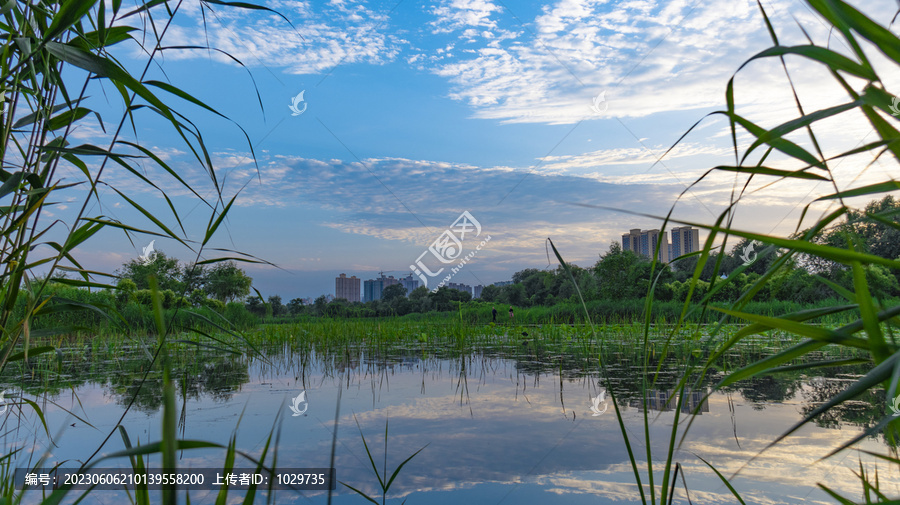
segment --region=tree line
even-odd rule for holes
[[[612,243],[591,268],[568,265],[585,301],[620,301],[642,299],[654,284],[654,299],[663,302],[685,302],[699,261],[698,255],[687,256],[666,265],[622,248],[619,243]],[[248,310],[263,315],[269,305],[271,316],[295,316],[368,317],[455,310],[472,299],[468,293],[443,287],[433,293],[423,286],[408,293],[402,285],[393,285],[384,289],[382,299],[368,302],[352,302],[339,298],[328,302],[323,295],[308,307],[296,298],[285,306],[278,296],[270,297],[266,305],[258,299],[248,302]],[[839,263],[801,254],[789,259],[754,297],[755,301],[788,302],[811,305],[837,298],[836,288],[852,290],[852,273],[848,267]],[[705,297],[714,283],[721,284],[711,298],[713,302],[733,302],[770,269],[783,253],[772,246],[740,240],[728,252],[714,251],[701,268],[691,296],[693,302]],[[831,246],[851,248],[889,258],[900,258],[900,202],[889,196],[870,202],[864,209],[850,213],[844,222],[820,235],[817,241]],[[551,270],[530,268],[515,272],[509,285],[484,287],[480,299],[483,303],[521,307],[548,307],[564,303],[580,303],[574,282],[561,266]],[[885,267],[872,265],[865,268],[872,296],[886,298],[900,297],[900,278]],[[892,223],[870,219],[875,214],[889,217]],[[714,278],[717,264],[719,275]]]
[[[618,305],[622,316],[631,317],[650,287],[654,284],[654,299],[659,302],[683,303],[690,292],[692,301],[700,301],[715,283],[718,287],[710,300],[725,303],[734,301],[752,285],[783,255],[774,247],[741,240],[727,252],[715,251],[701,267],[692,293],[690,289],[699,259],[697,255],[684,257],[668,264],[656,262],[612,243],[590,268],[569,264],[572,278],[561,266],[551,270],[530,268],[515,272],[509,285],[484,287],[479,300],[473,300],[469,293],[441,286],[435,293],[422,286],[408,293],[400,283],[386,287],[379,301],[353,302],[340,298],[328,301],[324,295],[307,305],[298,297],[285,303],[279,295],[271,295],[265,300],[256,292],[252,293],[252,279],[231,260],[209,265],[184,264],[160,251],[153,252],[146,260],[132,259],[117,271],[119,280],[115,289],[101,294],[126,313],[143,314],[151,302],[150,277],[156,277],[164,309],[203,308],[238,319],[246,325],[255,324],[256,318],[337,317],[381,317],[434,312],[448,312],[478,306],[550,307],[580,305],[579,290],[585,302],[604,305],[603,314],[615,313]],[[791,258],[753,298],[759,302],[787,302],[804,305],[820,304],[836,298],[838,289],[853,290],[852,273],[845,265],[802,254]],[[830,246],[852,248],[889,258],[900,258],[900,203],[890,195],[848,215],[844,222],[820,235],[817,241]],[[899,275],[877,265],[865,267],[872,296],[884,298],[900,297]],[[94,295],[67,290],[66,297],[75,298]],[[875,214],[890,218],[870,219]]]

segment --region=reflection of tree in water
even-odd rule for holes
[[[212,397],[215,401],[228,401],[239,386],[250,381],[248,366],[246,362],[237,357],[231,359],[223,357],[213,361],[198,364],[199,370],[184,371],[183,373],[173,376],[177,379],[177,386],[180,393],[185,394],[188,398],[199,399],[205,393]]]
[[[239,356],[212,356],[198,353],[191,362],[174,368],[172,374],[177,394],[191,399],[198,400],[207,395],[216,401],[228,401],[241,384],[249,382],[249,365]],[[117,374],[110,379],[110,390],[117,398],[117,404],[128,405],[134,396],[134,407],[145,412],[155,412],[161,407],[163,386],[162,373],[156,370],[152,371],[141,385],[145,367],[149,361],[139,369]]]
[[[97,355],[90,345],[68,348],[63,348],[53,352],[30,357],[27,361],[23,360],[7,363],[0,378],[4,384],[15,385],[28,394],[36,396],[45,395],[56,396],[89,383],[93,377],[103,376],[109,369],[110,356]]]
[[[153,413],[159,410],[162,404],[162,397],[163,381],[160,373],[151,373],[141,384],[142,374],[122,375],[122,381],[116,380],[110,380],[110,393],[116,397],[116,404],[126,406],[134,399],[133,407],[147,413]]]
[[[739,383],[739,392],[746,401],[751,402],[753,410],[764,410],[766,406],[766,402],[781,402],[793,398],[798,389],[799,384],[795,378],[782,376],[769,375],[767,376],[755,377]]]
[[[839,428],[843,425],[851,425],[860,427],[864,429],[873,426],[884,416],[886,403],[884,390],[867,390],[864,394],[852,400],[833,407],[816,417],[813,421],[817,426],[828,428]],[[851,386],[853,381],[826,379],[812,380],[801,391],[804,402],[800,412],[805,416],[824,403],[828,401]]]

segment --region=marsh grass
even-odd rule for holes
[[[397,466],[388,478],[387,460],[388,456],[388,434],[389,422],[385,421],[384,446],[384,461],[380,472],[370,450],[358,420],[354,417],[371,467],[381,490],[381,505],[385,505],[389,491],[393,483],[405,465],[411,461],[418,454],[428,446],[423,447],[408,457]],[[378,505],[378,501],[364,492],[346,483],[340,482],[345,486],[358,494],[370,502]]]
[[[726,109],[710,114],[724,117],[729,121],[735,161],[734,165],[713,167],[690,186],[683,195],[715,173],[734,174],[735,181],[730,203],[713,224],[689,222],[672,218],[675,206],[663,220],[663,230],[671,223],[695,226],[709,232],[701,250],[690,255],[699,258],[686,299],[690,300],[705,265],[713,261],[712,283],[699,305],[686,302],[669,335],[665,355],[685,327],[694,338],[705,332],[708,338],[696,339],[698,355],[684,359],[684,372],[677,389],[674,421],[667,442],[662,473],[654,471],[649,427],[652,420],[645,412],[643,439],[646,467],[643,471],[618,407],[616,413],[643,503],[672,503],[675,498],[676,451],[688,434],[693,417],[678,425],[685,390],[704,378],[717,360],[744,340],[774,330],[797,336],[800,341],[726,375],[715,389],[724,389],[741,380],[787,371],[814,370],[833,365],[835,360],[822,360],[817,353],[827,348],[846,348],[861,352],[869,370],[854,382],[818,406],[769,444],[771,448],[805,425],[850,400],[881,390],[887,399],[897,397],[900,378],[900,348],[896,335],[900,312],[898,301],[873,298],[866,272],[877,265],[896,275],[900,268],[900,258],[884,258],[867,251],[857,227],[875,223],[900,231],[897,216],[890,213],[855,212],[848,200],[900,191],[900,182],[890,178],[848,190],[855,180],[845,180],[834,173],[834,166],[847,158],[860,159],[867,168],[876,158],[896,168],[900,159],[900,137],[891,108],[899,99],[888,92],[867,52],[876,51],[892,73],[900,64],[900,40],[895,35],[842,0],[808,0],[804,3],[829,27],[832,38],[827,46],[818,45],[807,35],[808,45],[782,46],[761,2],[758,6],[774,45],[749,59],[737,71],[747,73],[748,64],[772,62],[781,67],[796,103],[797,115],[768,130],[739,114],[736,109],[734,76],[728,83],[725,97]],[[840,306],[768,314],[751,305],[754,296],[778,273],[804,257],[827,262],[852,272],[853,290],[844,289],[824,281],[844,300]],[[786,237],[744,231],[731,224],[752,183],[765,182],[757,192],[802,180],[822,181],[833,188],[804,207],[794,235]],[[730,240],[757,240],[776,250],[777,256],[765,273],[730,307],[713,306],[711,298],[745,269],[740,267],[721,280],[718,271]],[[789,58],[801,58],[825,70],[846,93],[849,101],[812,112],[804,111],[800,94],[790,79]],[[873,130],[876,140],[838,154],[825,154],[815,128],[825,121],[843,115],[865,120]],[[867,436],[882,435],[895,455],[900,433],[900,418],[892,417],[885,404],[878,421],[823,457],[828,457],[849,448]],[[654,386],[659,369],[649,359],[655,284],[651,284],[646,297],[643,318],[644,392]],[[897,503],[879,491],[877,476],[860,465],[861,495],[866,503]],[[831,208],[803,230],[803,219],[811,216],[813,203],[829,203]],[[844,231],[844,244],[828,244],[823,237],[834,228]],[[742,504],[740,494],[715,467],[715,461],[704,461]],[[693,323],[690,315],[699,313],[702,319],[713,313],[719,320],[708,326]],[[735,332],[722,331],[734,320],[748,325]],[[840,503],[855,503],[852,499],[841,496],[819,484]],[[899,460],[888,455],[875,455],[897,469]],[[837,313],[851,319],[835,325],[833,318]],[[738,138],[748,134],[751,140],[744,148]],[[609,380],[605,362],[600,361],[601,373]],[[555,246],[553,250],[561,264],[569,270]],[[846,216],[856,216],[853,221],[841,221]],[[881,19],[891,19],[894,13],[888,13]]]
[[[200,108],[228,121],[227,117],[173,84],[153,80],[151,74],[164,51],[182,51],[163,42],[183,2],[138,2],[127,7],[119,0],[108,2],[93,0],[38,0],[30,2],[4,2],[0,9],[3,50],[0,54],[0,82],[3,98],[0,108],[0,200],[0,373],[20,364],[34,371],[32,365],[56,352],[55,338],[92,331],[82,324],[84,313],[111,323],[119,334],[128,323],[114,304],[98,298],[83,300],[67,298],[58,285],[85,290],[115,290],[112,273],[88,270],[79,261],[76,253],[102,230],[121,231],[130,241],[147,236],[168,238],[195,253],[194,264],[209,264],[222,260],[204,255],[237,196],[226,197],[200,130],[175,107]],[[197,448],[216,448],[245,457],[233,448],[213,443],[178,439],[171,355],[172,345],[221,347],[229,345],[220,333],[242,344],[231,347],[232,353],[253,352],[253,347],[224,317],[185,310],[164,313],[158,290],[152,290],[152,307],[141,313],[141,323],[152,327],[156,340],[148,363],[126,408],[127,413],[150,373],[160,373],[163,387],[163,427],[160,442],[125,449],[109,456],[94,459],[103,446],[82,459],[84,468],[111,459],[129,456],[136,469],[146,465],[141,456],[159,455],[165,468],[176,468],[176,452]],[[207,174],[209,187],[196,187],[136,138],[142,125],[159,119],[184,143],[180,147],[191,156],[198,169]],[[186,222],[174,200],[160,188],[173,185],[195,196],[209,219],[199,237],[188,236]],[[171,214],[157,216],[105,175],[114,170],[164,200]],[[101,189],[118,197],[141,219],[128,223],[92,211],[100,199]],[[106,147],[75,143],[77,129],[104,132]],[[119,50],[144,55],[136,74],[123,67],[113,54]],[[215,6],[275,12],[252,4],[206,0],[199,7],[205,12]],[[9,408],[33,410],[48,430],[40,405],[22,395]],[[76,210],[54,218],[53,211],[70,196]],[[58,503],[71,492],[65,487],[53,491],[42,503]],[[93,107],[114,110],[107,101],[117,100],[123,112],[112,119]],[[160,503],[175,504],[178,499],[175,489],[163,491]],[[173,341],[174,320],[179,330],[191,330],[191,337]],[[8,503],[19,503],[25,491],[2,495]],[[220,250],[233,259],[260,261],[234,251]],[[0,461],[8,477],[14,451]],[[147,494],[141,491],[133,499],[148,504]],[[4,491],[11,491],[8,478],[3,481]],[[102,102],[90,97],[101,90]],[[155,169],[148,178],[148,163]],[[75,500],[86,500],[88,491]]]
[[[153,373],[162,376],[162,431],[159,442],[133,446],[123,430],[116,429],[126,449],[102,458],[86,457],[85,468],[110,460],[127,457],[137,472],[147,468],[152,456],[169,469],[177,468],[177,452],[195,449],[220,449],[226,469],[241,457],[263,468],[270,449],[274,466],[277,450],[276,430],[271,431],[261,457],[254,458],[237,450],[234,436],[228,444],[178,439],[174,372],[178,345],[207,346],[252,353],[261,345],[286,345],[308,360],[312,352],[323,352],[334,361],[364,352],[388,354],[400,346],[423,354],[465,353],[498,346],[541,357],[553,353],[579,356],[584,367],[597,367],[609,390],[643,503],[673,503],[677,477],[688,487],[676,455],[684,394],[744,343],[765,334],[758,344],[766,348],[786,334],[797,340],[765,352],[758,361],[729,372],[717,385],[720,390],[764,374],[815,370],[848,360],[870,364],[870,370],[773,441],[775,445],[803,425],[852,399],[879,389],[890,399],[898,394],[900,351],[896,336],[900,306],[896,300],[874,299],[865,274],[874,264],[897,273],[900,260],[870,254],[851,224],[840,221],[853,209],[847,200],[899,191],[900,182],[888,179],[852,189],[832,171],[837,159],[872,155],[896,166],[900,158],[900,136],[890,108],[897,98],[887,90],[865,50],[876,50],[893,72],[900,63],[900,39],[841,0],[806,0],[847,49],[846,54],[816,44],[783,47],[760,5],[773,46],[747,61],[773,61],[789,75],[788,58],[803,58],[826,70],[850,98],[845,102],[807,114],[796,90],[797,115],[768,130],[737,113],[734,78],[727,85],[724,110],[714,113],[729,120],[736,163],[709,171],[735,175],[735,190],[729,205],[713,223],[690,223],[665,217],[665,226],[677,222],[708,230],[686,300],[691,300],[705,264],[715,261],[713,280],[699,304],[686,301],[679,311],[653,300],[654,284],[640,306],[627,309],[642,316],[637,324],[599,304],[593,309],[582,301],[583,319],[551,308],[509,326],[485,325],[488,309],[458,310],[441,325],[423,325],[416,321],[328,321],[266,326],[247,336],[223,320],[186,310],[184,314],[215,331],[194,327],[193,338],[173,338],[173,315],[163,311],[156,289],[150,315],[156,338],[141,384]],[[163,39],[182,3],[144,2],[122,11],[122,2],[36,0],[2,4],[4,50],[0,55],[3,94],[0,183],[0,372],[14,364],[51,363],[56,345],[33,345],[82,330],[76,322],[37,329],[32,323],[64,313],[92,312],[109,321],[124,320],[114,306],[56,297],[48,288],[51,280],[84,289],[112,289],[111,275],[82,268],[75,251],[103,229],[121,230],[131,239],[146,235],[171,239],[195,252],[198,265],[214,262],[201,257],[235,201],[224,196],[201,133],[164,98],[223,116],[189,93],[145,77],[165,47]],[[641,392],[656,386],[666,357],[680,360],[685,371],[677,386],[675,415],[661,474],[653,469],[646,393],[642,395],[645,455],[639,456],[625,426],[604,356],[611,334],[640,350]],[[749,184],[761,180],[777,185],[799,180],[825,181],[834,189],[815,201],[832,203],[832,209],[789,237],[748,232],[731,225]],[[836,289],[842,304],[822,309],[754,305],[753,297],[780,271],[804,255],[832,262],[852,272],[854,289]],[[156,115],[177,134],[208,178],[214,197],[207,199],[149,149],[124,137],[128,125],[140,124],[143,113]],[[762,241],[778,251],[778,258],[743,296],[728,307],[714,305],[711,298],[743,271],[739,268],[723,281],[718,268],[728,242],[736,238]],[[814,129],[821,122],[844,114],[861,114],[876,133],[876,140],[837,155],[825,155]],[[154,163],[165,179],[199,198],[210,219],[199,239],[190,239],[174,203],[142,170],[138,162]],[[103,177],[109,165],[123,170],[166,200],[172,215],[160,219]],[[149,223],[143,226],[88,213],[102,186],[112,190]],[[96,80],[117,91],[125,113],[101,124],[90,104],[89,91]],[[851,447],[863,437],[879,434],[896,447],[900,422],[885,409],[879,421],[840,448]],[[46,215],[65,194],[79,194],[80,207],[63,230]],[[106,147],[72,144],[72,131],[81,125],[103,128],[112,138]],[[128,72],[109,53],[122,43],[146,56],[140,76]],[[865,501],[889,503],[874,472],[860,466],[859,476]],[[842,246],[820,242],[824,231],[846,224],[846,243]],[[858,220],[900,229],[893,214],[865,213]],[[386,465],[380,473],[365,445],[384,499],[399,467],[388,480]],[[8,477],[13,454],[0,458],[0,490],[11,491]],[[48,505],[73,496],[64,486],[42,501]],[[211,5],[263,9],[250,4],[205,0],[201,9]],[[43,419],[39,404],[23,397],[14,407],[31,409]],[[176,503],[179,498],[175,489],[160,494],[161,503]],[[84,177],[62,183],[61,166]],[[800,164],[801,168],[777,167],[776,155]],[[3,494],[8,503],[21,503],[24,492]],[[136,489],[135,503],[150,503],[150,494]],[[754,139],[746,149],[738,145],[739,131]],[[900,466],[895,456],[877,455],[887,465]],[[576,286],[570,270],[554,246],[554,252]],[[137,30],[129,23],[139,17],[145,29]],[[853,501],[827,490],[842,504]],[[74,276],[65,280],[54,276],[61,271]],[[256,493],[248,493],[244,503],[253,503]],[[89,500],[87,491],[74,499]],[[35,257],[34,250],[53,253]],[[708,464],[726,484],[728,479]],[[728,485],[739,501],[741,493]]]

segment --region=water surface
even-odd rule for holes
[[[380,491],[362,441],[363,435],[380,469],[384,463],[385,429],[388,425],[387,472],[418,450],[426,447],[405,467],[391,487],[388,501],[437,504],[638,503],[640,496],[613,407],[601,402],[602,415],[591,415],[592,398],[606,390],[598,368],[556,353],[529,352],[527,342],[522,349],[493,349],[438,357],[412,349],[375,353],[361,351],[341,356],[297,355],[286,347],[265,350],[260,357],[237,356],[206,350],[185,352],[176,358],[180,438],[227,443],[234,433],[239,450],[258,456],[272,432],[278,439],[278,467],[328,467],[334,439],[337,479],[380,499]],[[885,406],[875,393],[832,412],[767,451],[759,452],[814,407],[847,385],[860,369],[828,369],[825,377],[786,376],[757,378],[703,399],[722,374],[708,376],[689,395],[681,413],[668,401],[679,374],[676,359],[665,362],[647,400],[656,484],[660,484],[669,436],[678,413],[680,434],[692,418],[689,434],[675,453],[693,503],[736,502],[698,455],[727,475],[747,503],[834,503],[815,484],[821,482],[851,498],[858,498],[861,486],[851,470],[859,470],[858,453],[850,450],[823,461],[817,460],[870,424]],[[45,456],[48,466],[60,462],[76,467],[99,447],[133,399],[122,423],[134,443],[146,444],[160,439],[161,376],[153,370],[135,398],[134,394],[149,364],[149,355],[140,345],[103,352],[86,346],[66,349],[57,366],[8,372],[3,378],[9,392],[37,401],[44,410],[53,442],[46,436],[39,418],[29,409],[9,409],[5,415],[2,441],[5,450],[23,448],[16,466],[26,466]],[[647,484],[640,363],[625,344],[607,357],[614,392]],[[222,467],[223,451],[197,450],[180,453],[180,467]],[[323,491],[276,491],[276,503],[326,503]],[[879,464],[879,477],[888,494],[899,494],[897,469]],[[115,491],[92,492],[92,503],[119,503],[124,496]],[[288,406],[304,390],[309,404],[305,415],[294,417]],[[363,499],[339,483],[335,503],[364,503]],[[101,449],[98,458],[125,448],[117,432]],[[191,503],[213,503],[215,491],[192,491]],[[882,440],[869,437],[859,447],[886,453]],[[675,496],[687,504],[685,486],[679,475]],[[129,466],[126,460],[106,461],[101,466]],[[733,355],[732,366],[754,356]],[[26,503],[36,502],[39,496],[32,492]],[[339,396],[336,440],[333,435]]]

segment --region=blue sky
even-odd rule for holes
[[[150,76],[183,87],[242,126],[254,144],[258,173],[243,135],[235,125],[185,103],[175,108],[193,119],[203,132],[227,196],[242,192],[213,245],[259,256],[281,267],[246,265],[262,295],[280,294],[285,300],[334,292],[334,276],[342,272],[367,279],[380,270],[402,273],[465,210],[475,217],[492,240],[453,280],[473,284],[508,280],[517,269],[548,267],[545,239],[552,238],[567,259],[587,267],[629,228],[659,228],[660,220],[578,205],[601,206],[663,216],[674,206],[676,218],[711,223],[727,203],[732,188],[744,180],[718,175],[705,180],[675,204],[686,185],[715,165],[734,163],[726,122],[709,117],[660,163],[659,158],[693,123],[724,106],[725,85],[743,61],[771,44],[756,3],[744,0],[503,2],[486,0],[301,2],[278,0],[264,4],[285,14],[295,28],[276,16],[216,6],[203,17],[198,3],[186,2],[165,40],[170,46],[211,44],[237,57],[247,68],[211,51],[167,51]],[[793,232],[803,206],[829,190],[828,186],[790,182],[752,192],[737,212],[737,227],[782,234]],[[738,111],[768,128],[796,114],[782,69],[774,61],[754,63],[735,80]],[[136,137],[211,196],[211,185],[172,129],[146,114]],[[784,45],[804,42],[794,18],[822,45],[828,40],[824,25],[799,1],[763,1]],[[789,59],[793,79],[809,111],[846,99],[824,72],[802,61]],[[136,256],[147,241],[133,245],[119,232],[110,231],[80,251],[88,267],[110,271]],[[146,172],[158,176],[185,218],[188,235],[198,239],[210,211],[148,162]],[[864,140],[871,130],[860,117],[846,117],[819,125],[829,153],[849,149]],[[109,169],[104,180],[129,194],[170,224],[174,222],[162,199],[128,175]],[[845,189],[883,178],[890,168],[849,161],[839,166]],[[89,212],[147,224],[109,189]],[[121,113],[108,88],[96,90],[94,106],[113,119]],[[173,240],[157,240],[156,248],[187,261],[194,255]],[[80,140],[101,145],[110,138],[98,128],[85,127],[75,133]],[[143,61],[137,49],[122,47],[118,56],[131,67]],[[894,13],[891,1],[860,4],[869,13]],[[288,105],[303,90],[307,109],[293,117]],[[599,114],[590,108],[600,92],[606,98]]]

